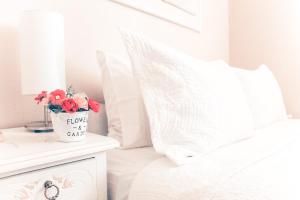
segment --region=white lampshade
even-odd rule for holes
[[[64,51],[64,20],[62,15],[55,12],[33,10],[35,11],[24,11],[21,16],[20,27],[21,62],[21,82],[22,94],[26,95],[37,94],[44,90],[49,92],[56,89],[65,89],[65,74]]]

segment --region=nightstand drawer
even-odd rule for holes
[[[2,179],[0,179],[0,200],[47,200],[44,195],[45,189],[44,185],[46,181],[51,181],[54,186],[48,188],[47,193],[49,197],[53,196],[59,191],[58,197],[55,199],[60,200],[95,200],[98,198],[97,189],[97,160],[92,158],[84,160],[62,165],[39,170],[26,173]]]

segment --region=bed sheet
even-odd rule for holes
[[[138,148],[125,150],[119,149],[112,150],[108,152],[107,156],[108,162],[107,166],[108,170],[108,195],[110,200],[127,200],[129,191],[131,184],[135,177],[142,169],[153,161],[158,159],[163,156],[157,153],[152,147],[146,147],[144,148]]]

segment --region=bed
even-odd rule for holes
[[[298,155],[300,151],[300,120],[289,119],[279,85],[273,73],[266,65],[262,65],[255,70],[236,69],[225,62],[217,60],[207,61],[197,59],[138,34],[121,30],[121,34],[131,62],[124,62],[103,52],[98,52],[98,59],[103,72],[103,92],[107,108],[109,135],[119,140],[122,148],[127,150],[116,150],[109,153],[108,158],[108,172],[109,192],[111,200],[180,200],[184,199],[193,200],[289,200],[300,199],[300,193],[297,187],[297,183],[300,178],[300,160]]]

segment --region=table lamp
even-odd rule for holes
[[[64,51],[64,20],[62,15],[58,13],[50,11],[33,10],[31,11],[26,11],[22,12],[20,22],[20,30],[21,76],[21,89],[23,95],[37,95],[42,91],[46,91],[50,92],[56,89],[65,89],[65,74]],[[51,122],[49,122],[47,106],[44,106],[44,120],[39,122],[32,122],[24,126],[28,129],[35,132],[48,132],[53,131]]]

